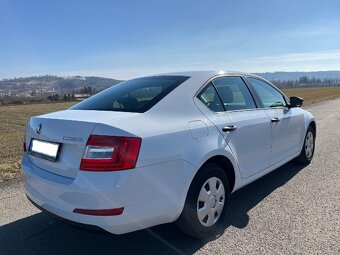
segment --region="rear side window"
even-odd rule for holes
[[[133,112],[137,112],[141,113],[150,109],[169,93],[179,85],[188,79],[190,77],[184,76],[156,76],[154,77],[148,77],[135,79],[123,82],[113,86],[81,102],[70,108],[72,110],[93,110],[110,111]]]
[[[254,101],[246,85],[243,81],[241,77],[222,77],[214,80],[213,83],[216,87],[217,91],[220,96],[224,106],[227,111],[247,109],[252,109],[257,108]]]
[[[224,110],[222,103],[212,83],[209,83],[200,93],[198,96],[198,99],[204,103],[209,109],[215,112],[223,112]]]

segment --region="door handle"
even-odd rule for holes
[[[237,126],[233,125],[228,125],[230,126],[223,127],[222,130],[224,132],[228,132],[233,131],[237,129]]]
[[[280,119],[276,117],[275,117],[271,119],[271,122],[276,123],[280,121]]]

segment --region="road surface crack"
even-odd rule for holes
[[[7,199],[12,198],[12,196],[6,196],[8,197],[4,197],[0,198],[0,201]]]
[[[49,227],[45,228],[38,232],[30,235],[26,237],[25,237],[24,241],[27,242],[34,238],[52,230],[54,230],[60,227],[61,225],[62,224],[58,224],[58,225],[53,227]]]

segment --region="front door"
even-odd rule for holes
[[[303,124],[303,115],[296,109],[287,107],[287,102],[281,92],[269,84],[261,80],[254,78],[248,78],[247,79],[251,84],[261,101],[265,112],[271,120],[272,145],[271,154],[271,166],[290,157],[299,152],[300,146],[300,141]]]

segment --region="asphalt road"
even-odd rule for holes
[[[224,234],[216,240],[206,243],[195,240],[178,232],[173,224],[168,224],[145,230],[119,236],[79,229],[60,222],[42,213],[31,205],[25,197],[21,182],[16,181],[0,186],[0,254],[95,254],[232,254],[340,254],[340,99],[314,105],[308,108],[314,115],[317,121],[317,135],[315,156],[311,165],[304,167],[289,163],[268,175],[240,190],[233,194],[228,212],[228,222]]]

